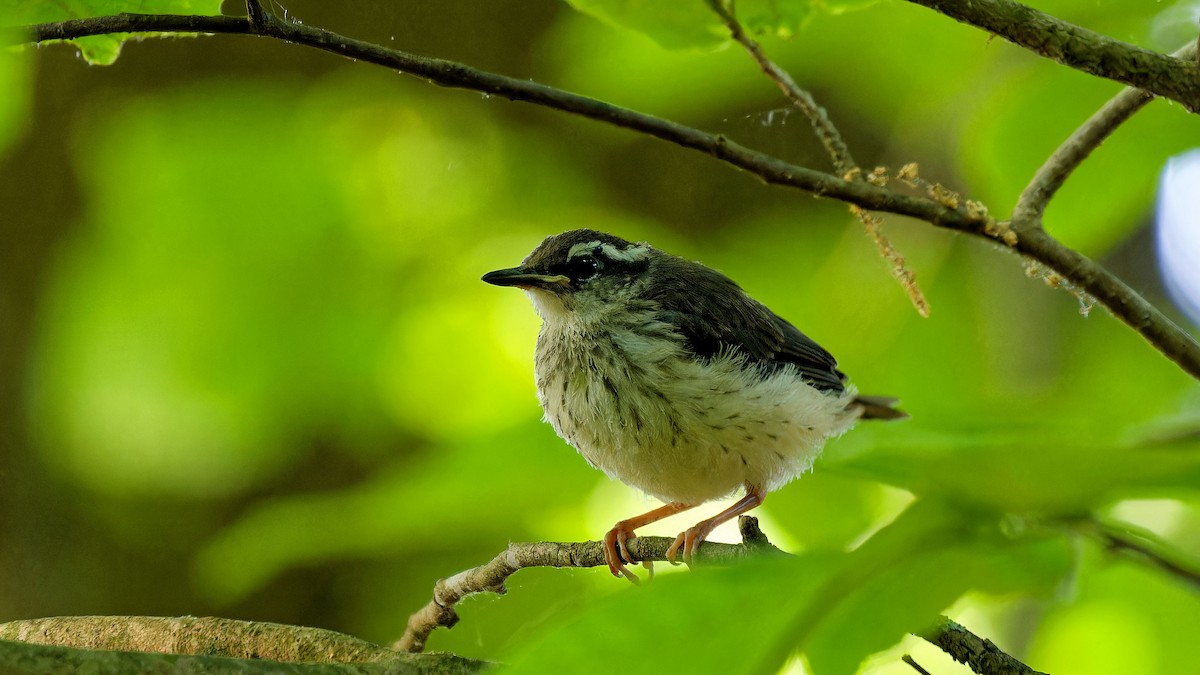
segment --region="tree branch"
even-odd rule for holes
[[[830,156],[837,174],[845,178],[857,167],[843,138],[823,107],[819,105],[808,91],[798,86],[789,73],[769,59],[756,41],[747,35],[733,12],[733,0],[708,0],[710,5],[729,31],[732,39],[741,45],[755,61],[762,71],[809,120],[816,135]]]
[[[1123,90],[1105,104],[1064,141],[1039,169],[1019,198],[1013,212],[1013,226],[1019,234],[1029,229],[1040,227],[1045,208],[1072,172],[1121,125],[1153,99],[1153,95],[1140,89],[1130,87]],[[1177,58],[1185,60],[1195,60],[1197,53],[1197,43],[1193,40],[1172,55]]]
[[[1200,347],[1190,335],[1181,329],[1164,314],[1126,284],[1098,263],[1066,246],[1040,228],[1020,232],[1015,250],[1045,265],[1064,277],[1077,289],[1098,302],[1140,334],[1164,355],[1176,363],[1193,377],[1200,379]]]
[[[1196,590],[1200,590],[1200,569],[1194,560],[1189,561],[1180,553],[1172,550],[1151,533],[1124,523],[1119,524],[1105,521],[1097,518],[1092,518],[1084,522],[1088,533],[1099,541],[1109,551],[1138,559],[1190,585]]]
[[[504,594],[507,578],[521,569],[531,567],[600,567],[606,565],[600,540],[575,543],[549,542],[513,543],[489,562],[437,581],[431,602],[410,616],[405,633],[392,647],[399,651],[419,652],[424,649],[429,635],[438,627],[452,628],[459,620],[453,606],[469,595],[484,592]],[[1042,675],[943,615],[936,625],[919,635],[961,662],[968,663],[979,675]],[[759,555],[789,555],[770,543],[759,527],[757,519],[751,516],[740,516],[738,521],[743,541],[740,545],[704,541],[697,552],[697,560],[710,563],[728,563]],[[636,537],[628,546],[634,561],[666,561],[666,549],[675,541],[672,537]],[[981,645],[987,645],[986,657],[980,657]]]
[[[574,543],[550,542],[510,543],[507,548],[489,562],[438,581],[435,585],[432,601],[410,616],[404,635],[391,646],[399,651],[418,652],[423,650],[429,635],[438,627],[452,628],[459,620],[453,607],[466,596],[482,592],[506,594],[505,581],[517,571],[529,567],[569,567],[586,568],[606,565],[601,541]],[[753,517],[743,516],[738,519],[744,542],[738,545],[703,541],[696,555],[697,560],[710,563],[728,563],[765,552],[784,553],[768,542]],[[676,538],[645,536],[629,541],[629,551],[635,560],[627,562],[661,562],[667,560],[666,552]]]
[[[907,0],[913,3],[927,7],[960,21],[978,27],[1059,63],[1090,74],[1119,82],[1178,102],[1193,113],[1200,112],[1200,64],[1155,52],[1110,38],[1067,22],[1012,0]]]
[[[266,11],[259,0],[245,0],[248,22],[252,30],[262,30],[264,26],[270,19],[273,15]]]
[[[710,156],[755,175],[766,183],[794,187],[821,197],[831,197],[865,209],[909,216],[939,227],[964,232],[1004,244],[1050,268],[1094,298],[1192,376],[1200,380],[1200,345],[1107,270],[1035,229],[1011,240],[1012,231],[999,226],[990,216],[966,205],[901,194],[865,181],[851,180],[792,164],[735,143],[728,138],[534,82],[481,71],[459,63],[392,50],[309,26],[284,22],[269,15],[260,29],[254,29],[246,18],[124,14],[32,26],[21,30],[29,42],[69,39],[91,35],[122,32],[173,32],[251,34],[276,38],[390,68],[449,87],[461,88],[547,107],[649,135]],[[989,6],[1001,0],[979,1],[976,5]]]
[[[976,673],[983,675],[1047,675],[1031,668],[998,648],[995,644],[972,633],[964,627],[948,618],[943,616],[935,626],[921,634],[920,637],[940,648],[957,661],[966,664]]]
[[[845,180],[862,181],[864,177],[843,138],[823,107],[817,104],[810,92],[798,86],[790,74],[769,58],[758,43],[748,35],[734,14],[734,0],[708,0],[710,6],[728,29],[732,39],[743,47],[760,69],[809,120],[815,134],[829,155],[836,172]],[[930,314],[930,306],[916,281],[915,274],[907,267],[905,259],[882,230],[882,219],[852,205],[849,210],[860,220],[881,255],[891,266],[893,275],[904,289],[920,315],[927,318]]]
[[[339,633],[313,628],[215,618],[91,616],[36,619],[0,624],[0,672],[70,672],[141,673],[217,672],[375,675],[437,672],[466,674],[480,672],[488,663],[447,654],[416,654],[394,651]]]

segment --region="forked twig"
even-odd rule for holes
[[[844,180],[859,181],[865,180],[861,170],[853,159],[846,143],[824,108],[817,103],[811,93],[799,86],[787,71],[770,59],[758,43],[747,34],[735,15],[734,0],[708,0],[710,6],[728,29],[733,40],[742,46],[758,65],[760,69],[809,120],[816,135],[830,157],[836,171]],[[893,275],[901,285],[920,315],[927,318],[930,314],[930,305],[916,281],[915,274],[908,268],[905,258],[882,230],[883,219],[855,205],[850,205],[850,210],[859,220],[880,254],[891,267]]]
[[[1074,170],[1120,126],[1153,99],[1154,95],[1140,89],[1127,87],[1106,103],[1065,140],[1038,170],[1020,196],[1013,210],[1013,228],[1019,231],[1042,227],[1042,217],[1049,202]],[[1197,41],[1190,41],[1184,47],[1174,52],[1173,57],[1185,60],[1194,60],[1197,56]]]
[[[735,15],[732,0],[708,0],[709,5],[722,21],[730,32],[732,39],[743,47],[755,61],[766,76],[775,83],[787,98],[809,119],[816,135],[830,156],[837,174],[845,177],[857,168],[844,140],[824,108],[817,103],[810,92],[798,86],[790,74],[767,57],[760,45],[747,34]]]

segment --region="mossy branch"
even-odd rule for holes
[[[54,672],[123,673],[220,673],[320,675],[354,675],[440,673],[459,675],[481,672],[489,663],[447,654],[415,654],[388,649],[340,633],[314,628],[216,618],[176,617],[83,616],[15,621],[0,625],[0,672],[50,673]]]

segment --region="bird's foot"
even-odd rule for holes
[[[640,579],[627,568],[624,564],[636,562],[628,548],[628,542],[636,538],[634,531],[619,524],[606,533],[603,542],[603,551],[605,560],[611,573],[617,577],[623,577],[636,585],[640,583]],[[652,577],[653,571],[652,566],[647,566]]]
[[[715,516],[701,522],[679,534],[666,553],[667,561],[676,565],[675,558],[682,548],[684,564],[692,565],[694,556],[699,547],[717,526],[750,510],[762,504],[766,493],[759,487],[747,482],[745,496],[737,502]]]
[[[710,521],[704,521],[680,533],[666,552],[667,561],[673,565],[678,565],[676,558],[682,548],[683,563],[692,566],[694,555],[699,546],[713,530],[717,524]]]

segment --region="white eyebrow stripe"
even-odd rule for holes
[[[589,242],[576,244],[569,249],[567,256],[568,260],[583,254],[590,254],[598,248],[603,255],[610,260],[624,262],[632,262],[644,259],[649,253],[649,247],[642,245],[636,245],[623,250],[608,243],[603,243],[597,240]]]
[[[590,253],[595,249],[601,246],[601,242],[598,240],[589,242],[577,244],[571,247],[568,252],[567,259],[569,260],[582,254],[586,253]]]
[[[602,244],[601,249],[609,259],[618,261],[631,262],[643,259],[649,254],[649,248],[643,245],[632,246],[624,250],[620,250],[610,244]]]

